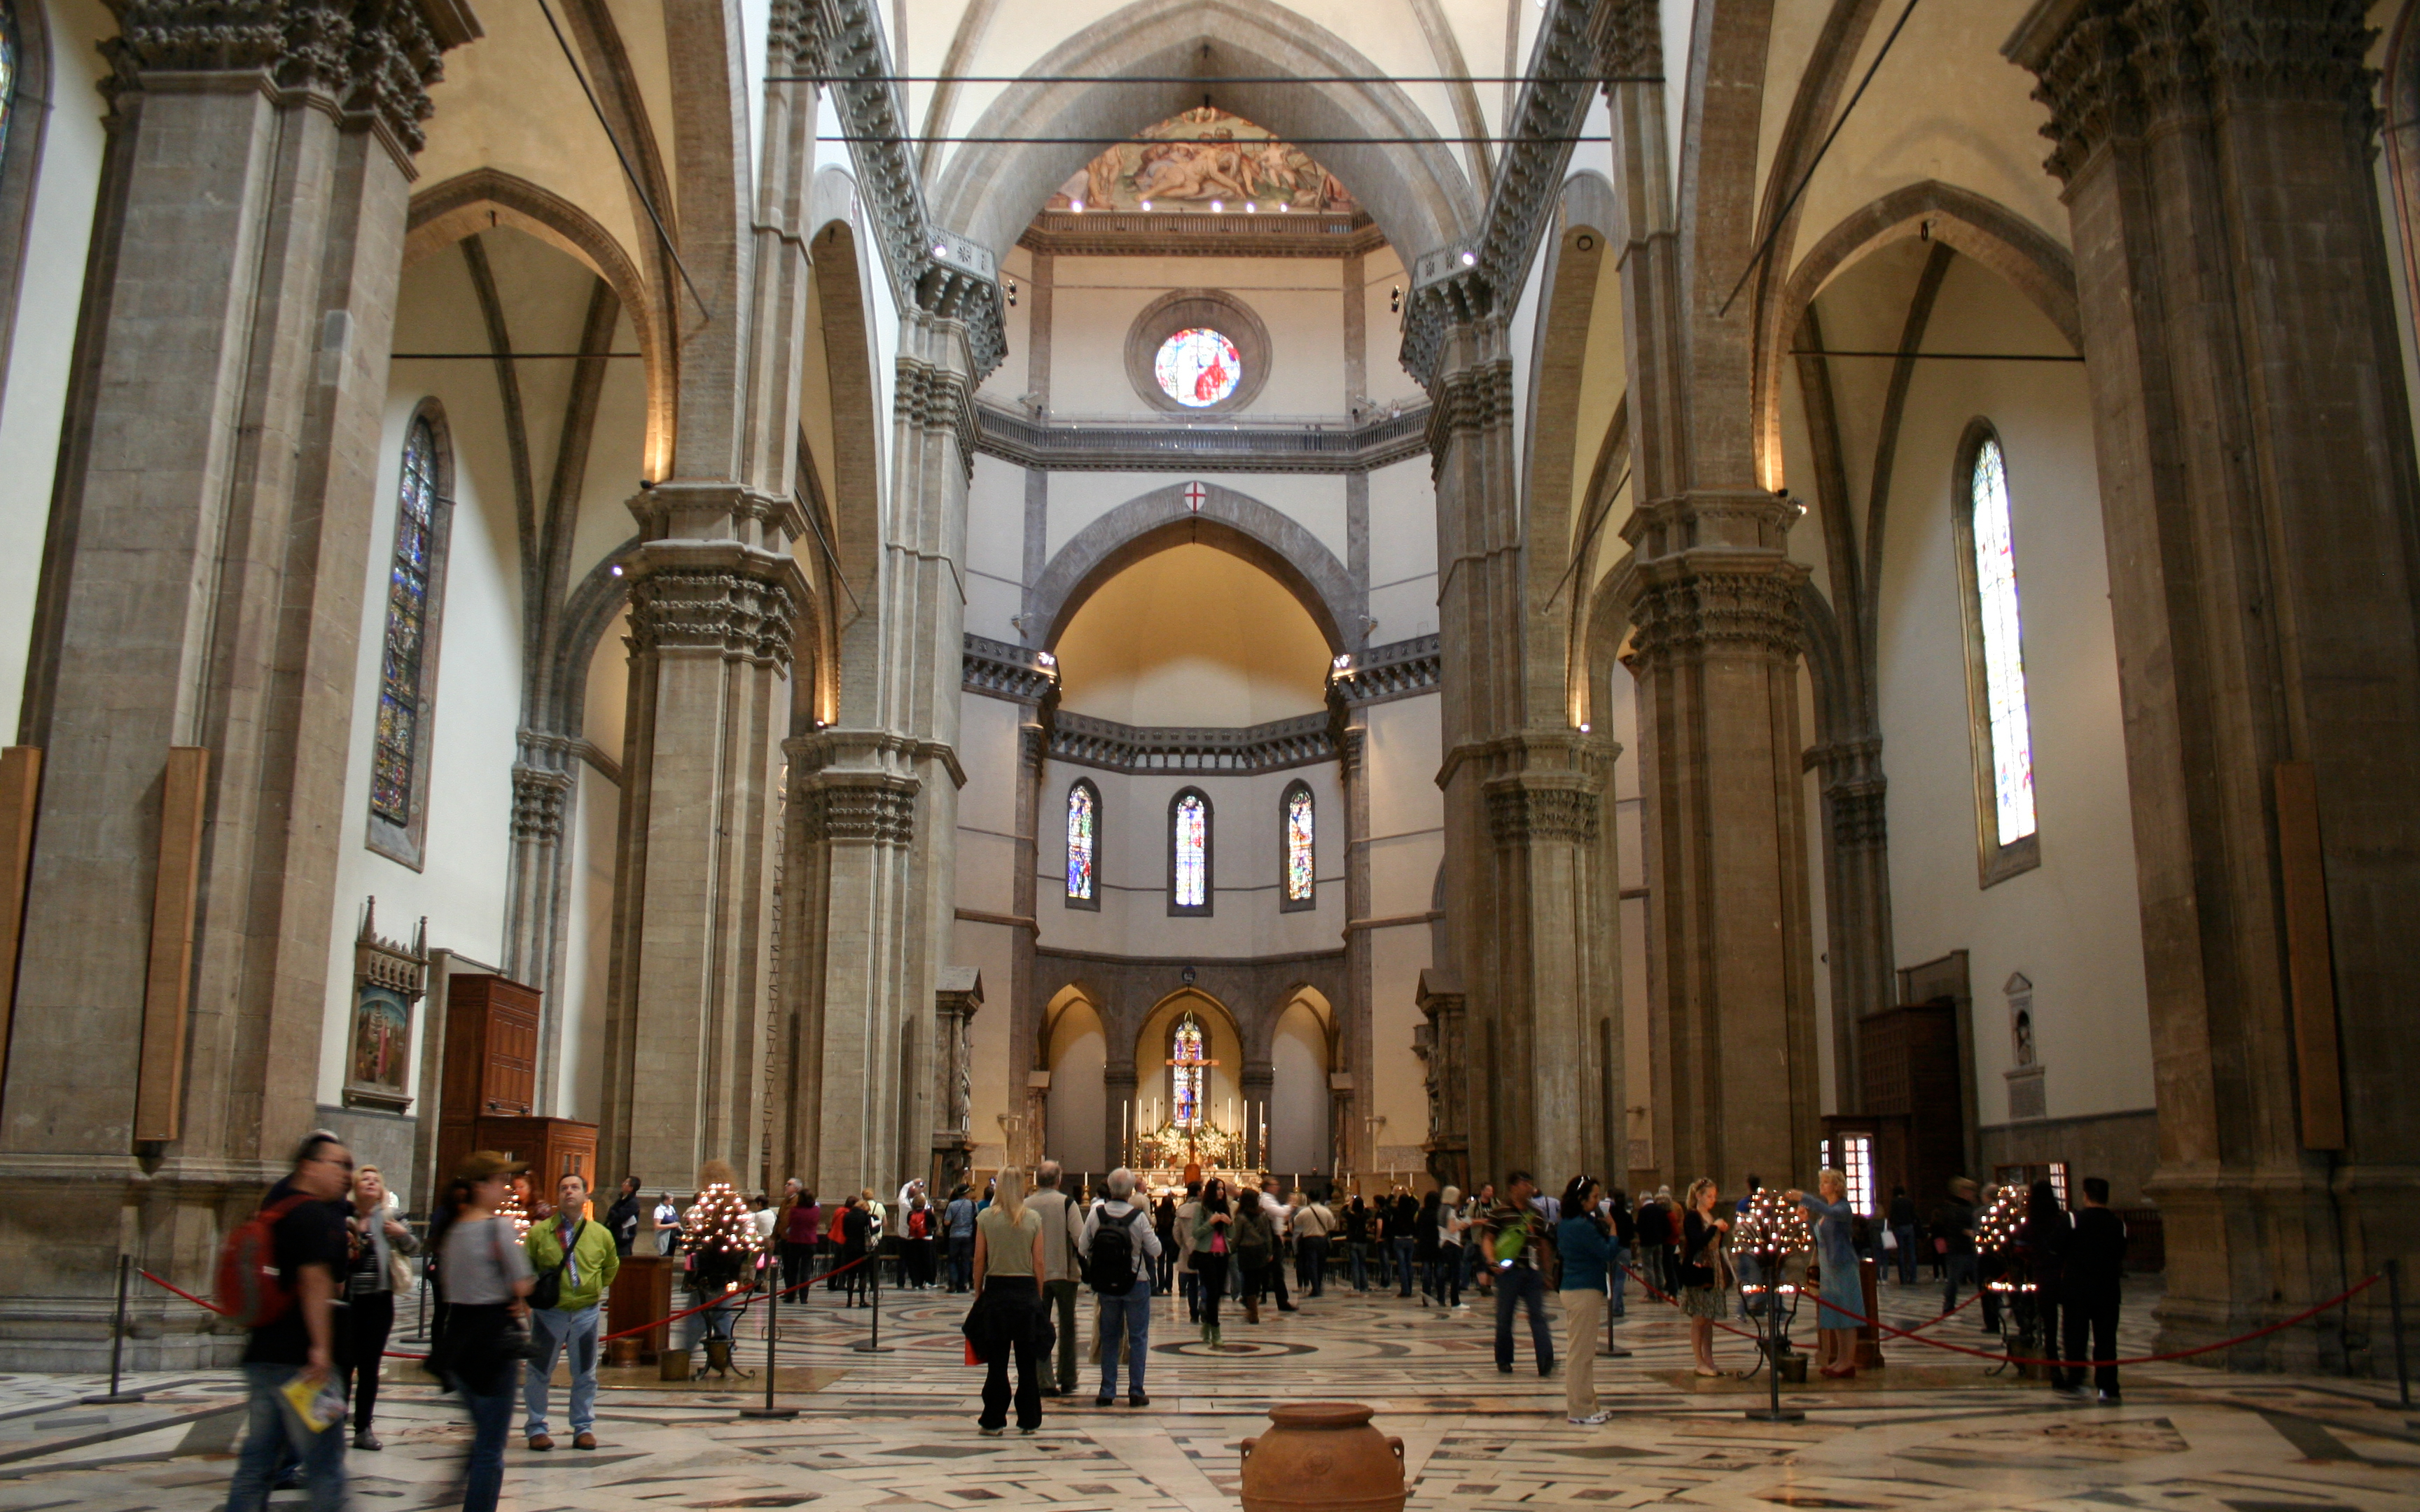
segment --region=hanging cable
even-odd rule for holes
[[[612,146],[629,184],[650,219],[661,246],[668,255],[708,324],[714,317],[713,310],[705,301],[668,234],[659,211],[643,186],[628,157],[600,105],[547,0],[538,0],[538,5],[595,116]]]

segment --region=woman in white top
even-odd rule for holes
[[[1465,1271],[1463,1247],[1471,1218],[1462,1206],[1460,1189],[1450,1185],[1442,1190],[1437,1213],[1440,1290],[1438,1301],[1446,1312],[1467,1309],[1460,1298]]]

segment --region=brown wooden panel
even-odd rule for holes
[[[136,1143],[175,1140],[180,1136],[183,1080],[200,853],[204,825],[209,752],[204,748],[171,748],[163,771],[161,821],[133,1133]]]
[[[2280,863],[2304,1147],[2318,1149],[2338,1149],[2346,1146],[2340,1058],[2324,870],[2314,767],[2310,763],[2282,762],[2274,769]]]
[[[42,754],[39,748],[15,747],[0,750],[0,1080],[5,1080],[7,1055],[28,877],[33,847]]]

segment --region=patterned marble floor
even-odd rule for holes
[[[1619,1337],[1634,1356],[1597,1364],[1611,1423],[1589,1429],[1565,1423],[1561,1380],[1540,1381],[1524,1346],[1516,1375],[1492,1369],[1491,1319],[1481,1310],[1446,1315],[1395,1296],[1331,1291],[1295,1314],[1229,1323],[1223,1352],[1202,1347],[1171,1301],[1156,1318],[1146,1410],[1092,1406],[1097,1366],[1086,1365],[1078,1396],[1051,1402],[1038,1435],[987,1441],[972,1431],[978,1374],[961,1363],[958,1299],[913,1293],[885,1296],[882,1354],[859,1353],[868,1316],[827,1304],[783,1312],[782,1379],[816,1387],[783,1398],[801,1414],[783,1422],[738,1419],[758,1381],[608,1388],[600,1401],[598,1452],[510,1450],[504,1504],[516,1511],[976,1506],[1204,1512],[1236,1506],[1237,1441],[1259,1430],[1272,1400],[1345,1397],[1377,1406],[1381,1428],[1404,1438],[1414,1508],[1618,1507],[2053,1509],[2160,1508],[2181,1512],[2406,1512],[2420,1505],[2420,1413],[2397,1410],[2391,1385],[2164,1366],[2129,1369],[2123,1407],[2079,1406],[1961,1357],[1893,1343],[1889,1368],[1842,1387],[1784,1390],[1805,1421],[1778,1426],[1746,1419],[1763,1382],[1702,1381],[1688,1372],[1684,1324],[1667,1308],[1634,1298]],[[192,1372],[138,1379],[142,1404],[87,1407],[80,1398],[104,1385],[89,1377],[0,1375],[0,1512],[202,1512],[223,1502],[241,1402],[230,1375]],[[378,1425],[387,1448],[349,1456],[355,1509],[449,1505],[467,1433],[457,1410],[394,1362]],[[1903,1327],[1930,1318],[1937,1292],[1885,1288],[1885,1312]],[[2148,1292],[2129,1298],[2123,1353],[2146,1352]],[[1954,1342],[1980,1343],[1972,1310],[1940,1328]],[[1722,1363],[1745,1367],[1750,1346],[1726,1337]],[[764,1360],[761,1330],[741,1350],[752,1369]]]

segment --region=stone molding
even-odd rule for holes
[[[741,540],[762,541],[774,530],[791,541],[803,537],[809,530],[800,505],[793,497],[760,492],[737,483],[669,479],[643,489],[627,501],[645,541],[713,539],[727,535]]]
[[[902,353],[897,360],[894,396],[894,420],[901,424],[927,431],[946,430],[957,439],[961,465],[970,478],[979,426],[972,399],[972,384],[962,375]]]
[[[1435,388],[1451,324],[1476,316],[1509,313],[1517,302],[1550,211],[1558,201],[1575,138],[1604,77],[1655,73],[1661,70],[1660,27],[1652,0],[1547,0],[1528,73],[1513,111],[1479,239],[1474,246],[1436,248],[1419,256],[1412,270],[1413,293],[1404,324],[1403,364],[1425,386]]]
[[[1331,696],[1348,707],[1358,707],[1436,692],[1442,677],[1441,636],[1428,635],[1383,644],[1355,655],[1332,671],[1329,682]]]
[[[1435,379],[1431,386],[1435,400],[1428,418],[1427,446],[1434,468],[1442,466],[1455,434],[1476,435],[1495,425],[1511,425],[1515,412],[1515,382],[1510,358],[1495,358],[1462,368]]]
[[[872,211],[887,272],[900,305],[957,321],[964,332],[974,384],[989,374],[1006,356],[1002,303],[990,251],[932,225],[908,139],[915,133],[895,86],[876,0],[783,0],[775,7],[772,36],[790,40],[790,62],[797,72],[828,76],[830,96],[848,135],[861,199]]]
[[[442,52],[482,34],[465,5],[394,0],[122,0],[115,7],[120,34],[101,45],[114,75],[103,87],[109,95],[185,85],[181,75],[261,75],[276,97],[319,106],[349,125],[362,125],[380,135],[404,169],[426,143],[420,124],[434,113],[427,90],[442,75]]]
[[[1602,807],[1595,788],[1571,777],[1516,774],[1489,779],[1483,785],[1492,837],[1500,848],[1544,841],[1583,844],[1594,841],[1599,832]]]
[[[1039,705],[1057,687],[1055,665],[1048,654],[968,633],[963,636],[962,690],[1031,705]]]
[[[2138,136],[2158,117],[2209,115],[2230,105],[2255,102],[2340,106],[2365,141],[2377,121],[2372,100],[2375,73],[2364,61],[2376,31],[2364,23],[2365,8],[2347,0],[2290,4],[2284,0],[2040,0],[2004,46],[2004,54],[2039,78],[2032,98],[2049,107],[2051,119],[2040,131],[2055,147],[2043,166],[2067,183],[2096,151],[2114,138]]]
[[[1048,754],[1054,759],[1075,764],[1127,773],[1163,772],[1244,774],[1274,771],[1336,759],[1340,752],[1331,715],[1318,714],[1241,728],[1140,728],[1061,711],[1051,720]]]
[[[729,659],[771,666],[786,676],[791,664],[797,617],[808,597],[794,560],[750,548],[737,542],[655,542],[642,547],[630,563],[628,613],[631,647],[636,654],[711,652]]]
[[[1057,421],[1029,417],[977,400],[973,448],[1020,467],[1053,471],[1327,473],[1370,471],[1419,455],[1427,448],[1431,408],[1424,404],[1358,421],[1342,420],[1332,428],[1319,424],[1259,424],[1229,416],[1217,424],[1190,425],[1139,420],[1132,424]]]
[[[1388,244],[1383,233],[1366,213],[1207,214],[1192,211],[1089,211],[1044,210],[1019,238],[1017,243],[1035,253],[1074,256],[1290,256],[1343,257],[1369,254]]]

